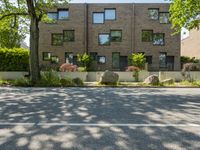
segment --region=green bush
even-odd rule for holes
[[[74,84],[72,80],[73,79],[67,78],[62,78],[60,81],[61,85],[64,87],[70,86],[74,86]]]
[[[181,62],[182,64],[189,63],[200,63],[200,59],[195,58],[195,57],[181,56]]]
[[[81,65],[79,66],[86,68],[86,71],[88,71],[90,67],[93,60],[91,56],[86,54],[85,52],[83,55],[78,54],[77,56],[79,64]]]
[[[41,78],[39,82],[38,81],[37,86],[61,86],[60,79],[61,79],[57,72],[53,70],[49,70],[51,71],[46,71],[41,73]]]
[[[141,53],[136,53],[138,54],[133,54],[130,56],[129,57],[129,65],[132,65],[141,69],[144,69],[146,60],[145,55]]]
[[[11,81],[11,85],[17,86],[21,86],[26,87],[31,86],[31,83],[29,78],[22,78],[18,79]]]
[[[81,72],[86,72],[87,71],[85,67],[78,67],[78,71]]]
[[[72,79],[73,83],[77,86],[83,86],[84,85],[82,80],[79,78],[76,78]]]
[[[0,71],[28,71],[29,69],[29,51],[25,49],[19,48],[8,49],[6,48],[0,48]]]

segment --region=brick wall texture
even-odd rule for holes
[[[159,60],[160,52],[166,52],[167,56],[174,56],[174,65],[173,70],[180,70],[180,34],[172,36],[173,31],[171,28],[171,24],[160,24],[159,20],[151,20],[148,15],[148,8],[159,8],[160,12],[169,12],[169,4],[147,4],[141,3],[136,4],[130,3],[124,4],[71,4],[64,6],[59,6],[58,9],[69,9],[69,18],[66,20],[59,20],[55,23],[40,23],[39,55],[40,65],[51,65],[51,61],[43,61],[43,52],[50,52],[54,55],[59,57],[59,65],[65,62],[65,52],[72,52],[75,57],[78,54],[88,53],[93,52],[97,52],[99,56],[106,56],[106,64],[93,63],[93,70],[114,70],[112,64],[112,52],[119,52],[121,56],[129,56],[133,53],[143,52],[147,56],[152,56],[152,64],[149,65],[149,70],[156,71],[161,69],[159,66]],[[62,46],[52,46],[51,41],[52,43],[51,34],[54,33],[63,33],[63,30],[75,30],[75,42],[64,42]],[[99,45],[98,38],[99,33],[110,33],[110,30],[122,30],[122,42],[111,42],[110,45],[106,46]],[[165,33],[165,46],[156,46],[151,42],[142,42],[142,30],[153,30],[154,33]],[[105,20],[104,24],[93,24],[93,12],[103,12],[107,8],[116,8],[116,20]],[[49,11],[52,12],[57,12],[57,8]]]

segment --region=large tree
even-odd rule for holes
[[[194,29],[199,29],[200,23],[200,0],[169,0],[172,2],[170,6],[170,12],[171,16],[170,18],[172,22],[172,28],[175,29],[176,33],[180,32],[183,27],[189,30]]]
[[[39,22],[46,19],[48,15],[46,15],[48,10],[54,8],[58,5],[61,5],[68,2],[68,0],[0,0],[0,21],[9,17],[16,17],[16,16],[25,18],[30,20],[30,70],[32,83],[34,84],[38,81],[40,77],[39,60],[38,56],[39,32]]]
[[[0,47],[12,48],[16,47],[20,47],[20,43],[25,37],[26,32],[24,32],[26,28],[23,26],[20,27],[18,22],[22,20],[17,17],[8,17],[5,19],[0,21]]]

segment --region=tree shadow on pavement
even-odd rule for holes
[[[123,127],[117,126],[67,126],[61,125],[57,126],[37,125],[37,123],[79,123],[110,124],[200,124],[200,96],[197,89],[192,89],[197,91],[193,94],[185,89],[179,90],[178,92],[172,89],[168,90],[164,89],[159,89],[105,88],[37,88],[33,89],[29,88],[5,88],[0,90],[0,123],[35,123],[35,125],[0,125],[0,149],[72,149],[94,150],[95,149],[105,150],[132,149],[166,149],[187,149],[191,150],[200,149],[200,131],[199,127],[184,127],[178,126],[162,127],[148,126],[150,127],[130,126]]]

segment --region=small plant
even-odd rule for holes
[[[88,70],[84,67],[78,67],[78,71],[81,72],[86,72]]]
[[[9,81],[5,80],[0,80],[0,85],[4,85],[2,86],[6,85],[9,85],[11,83]]]
[[[93,60],[91,56],[86,54],[85,52],[83,55],[78,54],[77,56],[78,60],[78,61],[80,64],[80,66],[86,68],[86,71],[88,71]]]
[[[77,86],[83,86],[84,85],[83,81],[79,78],[76,78],[72,79],[72,82]]]
[[[19,78],[21,79],[17,79],[11,82],[11,84],[13,84],[15,86],[23,86],[24,87],[31,86],[31,83],[29,78]]]
[[[56,71],[52,70],[44,72],[41,74],[41,78],[37,85],[42,86],[58,86],[62,85],[60,83],[60,77]]]
[[[144,69],[146,60],[145,55],[141,53],[136,53],[138,54],[132,54],[129,58],[129,64],[139,68],[142,69]]]
[[[133,77],[134,77],[136,82],[140,81],[139,80],[139,72],[142,68],[143,70],[145,66],[146,59],[144,55],[145,54],[139,53],[135,54],[132,54],[129,58],[129,64],[134,66],[129,66],[127,70],[132,70],[133,72]]]
[[[74,86],[74,84],[72,80],[73,79],[67,78],[63,78],[60,80],[61,86],[66,87],[70,86]]]

